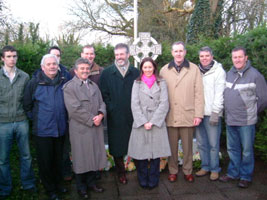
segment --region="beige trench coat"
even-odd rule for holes
[[[131,134],[129,142],[128,155],[136,159],[142,160],[146,159],[164,157],[171,155],[170,148],[167,131],[165,120],[169,107],[167,90],[167,86],[165,80],[160,80],[158,85],[156,81],[150,89],[143,81],[135,81],[133,87],[132,92],[131,107],[133,115],[134,120]],[[150,121],[153,125],[151,130],[145,130],[144,124]]]
[[[169,98],[170,108],[166,121],[168,127],[192,127],[194,126],[193,122],[195,117],[203,118],[204,108],[204,95],[203,84],[201,74],[199,68],[193,63],[189,62],[189,67],[183,67],[179,74],[173,66],[169,67],[169,64],[167,64],[161,69],[160,74],[167,82]]]
[[[106,109],[105,104],[102,99],[100,91],[95,83],[87,79],[87,86],[79,79],[75,76],[74,78],[65,84],[63,88],[64,94],[64,99],[66,107],[68,112],[69,118],[69,130],[70,136],[71,150],[73,162],[73,169],[76,174],[83,173],[90,171],[95,171],[100,169],[106,167],[107,163],[106,153],[104,144],[104,140],[103,125],[97,126],[93,125],[93,117],[99,114],[100,112],[106,115]]]

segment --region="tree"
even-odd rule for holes
[[[67,26],[74,30],[82,30],[103,32],[112,35],[128,36],[131,37],[133,36],[133,4],[132,0],[114,0],[116,1],[108,0],[103,0],[99,1],[95,0],[73,0],[74,5],[70,9],[71,14],[74,16],[74,20],[67,22]]]
[[[13,27],[13,26],[15,23],[13,19],[12,20],[12,15],[10,14],[10,10],[6,7],[6,3],[4,0],[0,0],[0,44],[2,44],[7,45],[11,39],[14,34]]]
[[[198,0],[194,11],[189,23],[186,41],[189,43],[195,43],[199,41],[199,37],[203,37],[214,38],[219,35],[219,31],[221,30],[221,14],[222,16],[221,9],[222,1],[218,0],[217,5],[213,2],[212,4],[209,0]]]
[[[169,3],[169,1],[155,0],[142,0],[139,4],[139,11],[138,30],[141,32],[151,32],[152,37],[153,37],[160,43],[164,42],[171,43],[177,40],[185,40],[185,36],[187,24],[190,18],[190,11],[187,12],[183,7],[185,0],[180,1],[176,1],[172,4]]]
[[[240,1],[234,0],[226,0],[224,4],[223,23],[223,34],[227,36],[231,35],[232,34],[242,34],[248,31],[249,30],[251,30],[260,25],[266,23],[267,17],[267,10],[266,12],[267,5],[267,1],[265,0],[238,0]]]

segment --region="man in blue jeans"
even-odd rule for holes
[[[35,190],[35,179],[32,167],[32,159],[30,154],[29,141],[29,126],[22,104],[24,89],[29,79],[29,75],[16,67],[16,64],[18,56],[15,48],[11,46],[6,46],[2,48],[1,59],[5,65],[0,70],[0,198],[6,197],[10,195],[12,189],[12,185],[10,167],[9,159],[13,140],[14,138],[16,141],[19,149],[20,157],[20,173],[23,190]]]
[[[254,153],[253,149],[255,134],[255,125],[257,121],[257,114],[266,108],[267,104],[267,87],[265,79],[256,69],[252,67],[245,50],[243,47],[237,47],[232,50],[232,61],[234,66],[228,72],[226,78],[226,88],[224,92],[225,112],[226,116],[227,144],[227,150],[230,158],[230,162],[228,166],[227,174],[221,177],[220,176],[220,181],[225,182],[230,182],[228,181],[239,179],[238,187],[247,188],[251,182],[254,168]]]

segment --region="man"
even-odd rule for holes
[[[94,47],[91,45],[86,45],[82,48],[81,57],[88,60],[90,64],[90,70],[89,79],[96,83],[99,87],[99,82],[100,76],[104,68],[99,66],[99,65],[94,62],[94,60],[96,56]],[[73,67],[70,71],[71,75],[74,76],[75,74],[74,69]]]
[[[131,131],[133,120],[131,109],[131,92],[134,80],[139,76],[139,70],[130,65],[129,60],[129,49],[127,45],[122,43],[118,43],[114,48],[115,60],[114,64],[105,69],[102,73],[100,80],[100,88],[102,93],[103,99],[106,104],[107,108],[107,116],[108,138],[109,147],[110,153],[114,158],[115,163],[119,180],[122,184],[126,184],[127,182],[124,165],[123,158],[127,153],[128,147],[128,143]]]
[[[63,158],[62,175],[64,180],[67,181],[71,181],[72,179],[72,164],[70,158],[70,150],[71,152],[70,146],[69,135],[68,131],[66,131],[64,144],[63,151]],[[69,81],[72,77],[65,66],[61,64],[60,65],[61,55],[62,53],[60,48],[57,46],[53,46],[49,48],[48,53],[48,54],[52,54],[56,56],[58,60],[59,66],[60,71],[62,71]]]
[[[226,87],[224,94],[226,122],[227,144],[227,150],[230,158],[230,162],[228,166],[227,174],[219,178],[221,182],[227,182],[239,179],[238,187],[247,188],[251,182],[254,168],[254,155],[253,148],[255,136],[255,125],[257,121],[257,114],[265,109],[267,105],[267,86],[264,78],[251,64],[246,54],[246,50],[242,47],[237,47],[232,50],[232,61],[234,66],[227,72],[226,79]]]
[[[10,152],[12,147],[13,139],[15,138],[18,146],[20,157],[20,171],[22,186],[24,190],[35,190],[35,180],[32,165],[32,159],[30,154],[29,139],[29,125],[22,105],[23,101],[23,95],[25,87],[29,79],[29,75],[16,67],[16,64],[18,57],[16,49],[12,46],[4,46],[0,55],[4,65],[0,70],[0,197],[5,197],[11,194],[12,187],[10,165],[9,161],[10,159]]]
[[[72,77],[68,71],[68,70],[65,66],[60,63],[61,57],[61,53],[62,55],[61,49],[57,46],[53,46],[49,48],[48,53],[48,54],[52,54],[55,55],[58,60],[59,65],[59,69],[63,74],[64,72],[64,77],[65,75],[68,79],[69,81]],[[33,76],[36,76],[38,72],[39,74],[39,72],[43,70],[40,68],[36,70],[35,71],[33,74]]]
[[[192,146],[194,127],[199,125],[203,117],[204,103],[203,85],[200,71],[196,65],[185,59],[186,53],[185,44],[182,42],[175,42],[172,46],[172,55],[174,60],[167,64],[161,69],[160,74],[167,82],[169,98],[170,109],[166,119],[171,150],[171,155],[168,159],[169,174],[168,179],[171,182],[176,182],[178,170],[178,140],[181,139],[183,152],[183,171],[185,180],[189,182],[193,182],[194,178],[192,174]]]
[[[223,109],[223,94],[225,86],[225,80],[226,74],[221,64],[214,60],[212,51],[210,47],[206,46],[207,47],[202,47],[199,51],[199,59],[200,61],[199,68],[201,72],[203,80],[204,92],[205,105],[204,110],[204,117],[200,125],[196,127],[196,134],[198,149],[200,154],[201,162],[201,168],[196,174],[197,177],[201,177],[207,175],[210,171],[210,180],[214,181],[219,178],[219,173],[221,169],[219,165],[219,152],[220,146],[221,124],[221,120]]]
[[[61,186],[62,175],[62,162],[64,138],[67,128],[67,112],[65,108],[62,88],[68,79],[65,73],[59,70],[58,60],[55,55],[47,54],[41,59],[41,65],[42,71],[30,80],[26,88],[24,96],[24,108],[29,118],[33,120],[33,131],[36,148],[37,158],[40,176],[43,185],[51,200],[52,199],[59,199],[57,192],[64,193],[68,191]]]
[[[88,79],[90,71],[90,62],[86,59],[80,58],[76,61],[74,70],[76,75],[73,79],[64,85],[64,96],[65,102],[68,112],[70,128],[70,137],[73,165],[73,169],[75,173],[77,189],[78,193],[84,198],[88,198],[87,189],[90,189],[96,192],[103,192],[103,188],[96,186],[95,182],[97,169],[106,168],[107,162],[106,153],[104,143],[104,138],[102,121],[106,112],[106,108],[99,89],[97,85],[92,81]]]

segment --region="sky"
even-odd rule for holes
[[[64,22],[64,20],[69,18],[67,14],[68,12],[67,8],[69,0],[22,0],[7,0],[7,4],[14,18],[20,22],[29,22],[40,23],[40,27],[41,31],[40,32],[41,36],[48,34],[52,36],[57,36],[60,31],[60,27]]]
[[[29,22],[40,23],[40,36],[44,38],[47,34],[52,39],[61,35],[62,31],[62,26],[66,20],[71,20],[71,16],[67,14],[69,13],[68,8],[71,4],[71,0],[6,0],[7,5],[13,17],[19,22]],[[99,33],[93,36],[91,32],[89,37],[83,36],[81,43],[84,44],[89,44],[94,42],[99,41],[97,37],[98,37]],[[113,44],[117,43],[118,39],[114,38],[109,42]],[[120,40],[121,43],[121,37]]]

